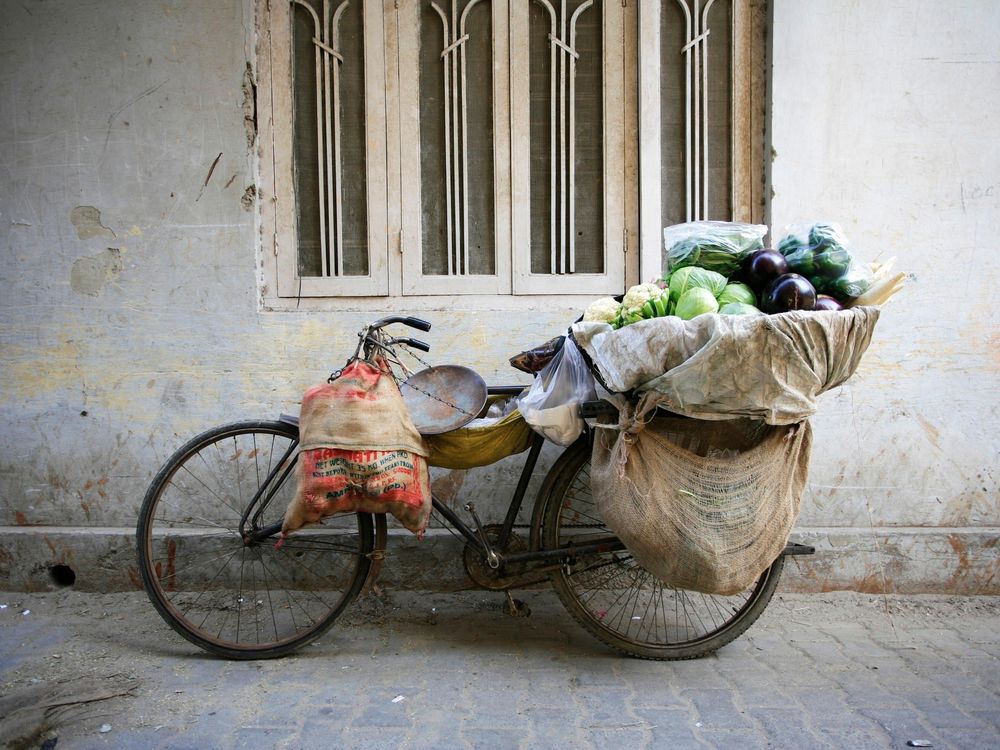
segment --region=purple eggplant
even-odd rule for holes
[[[788,273],[788,263],[782,254],[776,251],[764,249],[756,251],[748,256],[742,266],[742,275],[750,287],[758,293],[772,281],[778,277]]]
[[[838,300],[831,296],[823,294],[818,294],[813,309],[818,310],[837,311],[845,309],[843,306]]]
[[[816,300],[816,292],[814,287],[805,277],[790,272],[775,279],[764,289],[761,301],[763,310],[768,313],[777,313],[795,310],[813,310]]]

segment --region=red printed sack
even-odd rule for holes
[[[300,454],[296,471],[298,485],[296,495],[286,511],[282,529],[283,534],[337,513],[358,511],[393,514],[404,527],[422,537],[431,511],[431,496],[426,445],[414,426],[395,382],[381,367],[364,361],[354,361],[335,381],[312,388],[304,395],[300,417]]]

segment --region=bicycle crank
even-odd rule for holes
[[[503,590],[511,588],[521,588],[546,581],[548,575],[539,575],[539,569],[528,569],[524,563],[512,565],[503,565],[498,569],[491,567],[481,551],[468,544],[463,550],[463,565],[470,578],[479,586],[488,590]],[[527,552],[527,544],[514,533],[511,533],[505,553]],[[499,538],[501,524],[491,524],[481,528],[481,532],[492,546]]]

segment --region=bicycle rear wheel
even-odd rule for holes
[[[199,435],[180,448],[156,475],[143,501],[137,527],[138,565],[143,584],[152,604],[176,632],[205,650],[232,659],[270,658],[284,655],[310,641],[327,629],[359,592],[370,569],[374,537],[372,516],[359,513],[336,516],[292,534],[276,549],[276,530],[295,491],[294,465],[297,458],[298,428],[276,421],[248,421],[222,426]],[[256,502],[241,530],[241,522],[254,497]]]
[[[571,565],[564,565],[552,574],[553,585],[560,599],[575,619],[595,637],[620,652],[642,658],[662,660],[678,660],[695,658],[709,654],[738,637],[759,617],[772,597],[783,567],[783,557],[778,557],[748,590],[732,596],[719,596],[669,588],[639,565],[627,550],[582,557]],[[548,549],[615,535],[601,519],[590,485],[590,446],[584,442],[568,450],[553,471],[558,471],[543,512],[543,547]]]

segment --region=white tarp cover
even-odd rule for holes
[[[658,405],[679,415],[708,420],[722,420],[748,416],[776,426],[802,422],[816,412],[818,395],[845,382],[855,371],[870,342],[880,311],[875,307],[858,307],[840,311],[797,311],[772,315],[702,315],[686,322],[674,316],[645,320],[616,330],[606,323],[582,322],[572,325],[572,336],[587,353],[607,386],[618,393],[635,389],[642,395],[633,417],[639,419]]]

